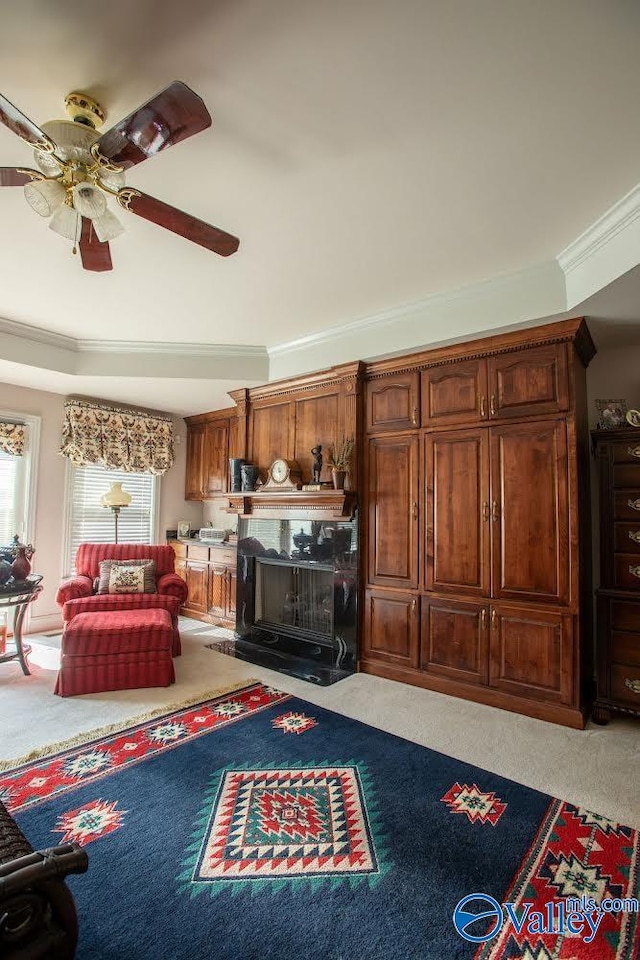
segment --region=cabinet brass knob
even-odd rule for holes
[[[498,501],[494,500],[492,504],[492,517],[494,521],[498,521],[500,517],[500,511]]]
[[[628,506],[632,509],[640,512],[640,497],[639,499],[633,500],[629,499],[628,502]]]
[[[494,608],[491,613],[491,626],[494,630],[497,626],[497,612],[495,608]]]
[[[488,501],[484,501],[482,507],[482,517],[484,521],[488,521],[490,516],[490,509]]]
[[[412,516],[414,520],[418,518],[418,506],[417,501],[413,501],[412,506]]]
[[[486,416],[486,397],[482,396],[480,400],[480,404],[479,409],[481,418],[485,418]]]
[[[637,445],[634,447],[630,445],[627,449],[628,454],[633,457],[640,459],[640,445]]]
[[[412,615],[416,615],[417,605],[417,601],[414,597],[411,603],[411,611]]]
[[[640,579],[640,565],[629,565],[629,573],[635,577]]]
[[[640,543],[640,530],[628,530],[628,535],[629,539],[637,543]]]
[[[486,608],[483,608],[481,612],[481,630],[485,630],[487,626],[487,612]]]
[[[411,421],[414,426],[418,426],[418,408],[414,406],[412,413]]]
[[[625,678],[625,684],[631,691],[635,693],[640,694],[640,679]]]
[[[490,412],[491,416],[495,416],[496,414],[496,405],[495,396],[496,395],[492,394],[490,400]]]

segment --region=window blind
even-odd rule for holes
[[[155,536],[154,522],[158,479],[149,473],[133,473],[120,470],[109,470],[97,465],[71,467],[66,569],[73,572],[77,547],[84,542],[115,542],[115,520],[113,510],[101,506],[100,499],[109,489],[111,483],[120,481],[125,491],[132,495],[130,506],[121,508],[118,520],[118,543],[153,543]]]
[[[22,492],[20,488],[22,459],[0,451],[0,545],[5,546],[11,543],[14,534],[22,532],[23,517],[18,515]]]

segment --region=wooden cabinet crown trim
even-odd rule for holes
[[[357,379],[361,379],[365,366],[363,361],[355,361],[336,366],[309,374],[265,384],[248,390],[248,399],[251,404],[258,400],[316,390],[341,384],[346,384],[345,392],[355,392]]]
[[[381,379],[389,374],[399,374],[457,362],[462,360],[469,361],[497,355],[520,351],[524,349],[551,345],[572,341],[584,365],[587,366],[597,351],[583,317],[574,319],[525,329],[405,355],[366,363],[364,377],[366,381]]]
[[[183,418],[186,424],[191,426],[205,423],[214,422],[218,420],[233,419],[237,417],[238,411],[236,407],[222,409],[189,416]]]

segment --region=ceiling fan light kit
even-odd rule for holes
[[[229,256],[238,249],[239,240],[226,232],[126,185],[125,170],[209,127],[212,121],[203,101],[184,82],[175,81],[102,135],[98,131],[106,116],[102,106],[85,94],[74,91],[64,99],[72,121],[57,120],[45,122],[40,128],[0,94],[0,122],[33,147],[36,169],[17,167],[0,168],[0,186],[23,186],[26,200],[35,212],[44,217],[51,217],[50,229],[74,243],[73,253],[79,245],[83,267],[90,271],[112,270],[109,242],[123,232],[124,227],[108,206],[108,198],[113,197],[120,207],[223,256]]]

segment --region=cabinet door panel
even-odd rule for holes
[[[197,562],[187,562],[186,569],[186,581],[189,592],[187,599],[184,605],[186,609],[203,613],[207,613],[207,594],[208,564]]]
[[[207,423],[205,428],[204,439],[203,478],[203,486],[205,498],[214,496],[228,491],[228,454],[229,426],[228,421]]]
[[[486,429],[428,435],[425,448],[425,473],[427,479],[426,590],[463,592],[475,595],[488,595],[490,588],[489,456],[489,443]]]
[[[489,613],[488,604],[458,601],[436,598],[423,598],[421,622],[421,670],[458,680],[479,684],[486,684],[488,679],[488,635]]]
[[[494,427],[491,431],[491,506],[493,589],[493,597],[563,603],[568,602],[569,554],[568,481],[566,427],[562,420]]]
[[[564,344],[546,346],[527,349],[488,358],[490,402],[490,414],[492,418],[500,418],[553,413],[567,410],[569,405],[566,348]]]
[[[203,483],[204,431],[204,423],[188,427],[187,436],[185,487],[185,500],[202,500],[204,496]]]
[[[414,667],[418,666],[418,608],[419,598],[414,595],[368,590],[365,599],[365,620],[363,634],[363,657],[373,659]]]
[[[224,617],[227,610],[227,572],[226,567],[214,565],[212,564],[209,569],[208,611],[220,617]]]
[[[402,430],[419,426],[419,407],[418,403],[419,385],[419,373],[415,371],[390,376],[368,382],[366,388],[367,429],[369,432],[391,430]]]
[[[496,605],[492,607],[490,637],[490,685],[506,691],[536,699],[571,703],[573,698],[572,682],[573,666],[573,652],[571,618],[560,614],[532,609]]]
[[[227,598],[226,613],[229,618],[235,620],[236,608],[237,571],[235,567],[233,568],[227,568]]]
[[[368,449],[368,581],[372,583],[413,587],[418,586],[418,461],[419,441],[418,436],[371,438]]]
[[[486,360],[481,359],[442,365],[423,371],[421,387],[422,405],[422,425],[430,427],[451,425],[460,423],[471,424],[487,418],[488,410]]]

